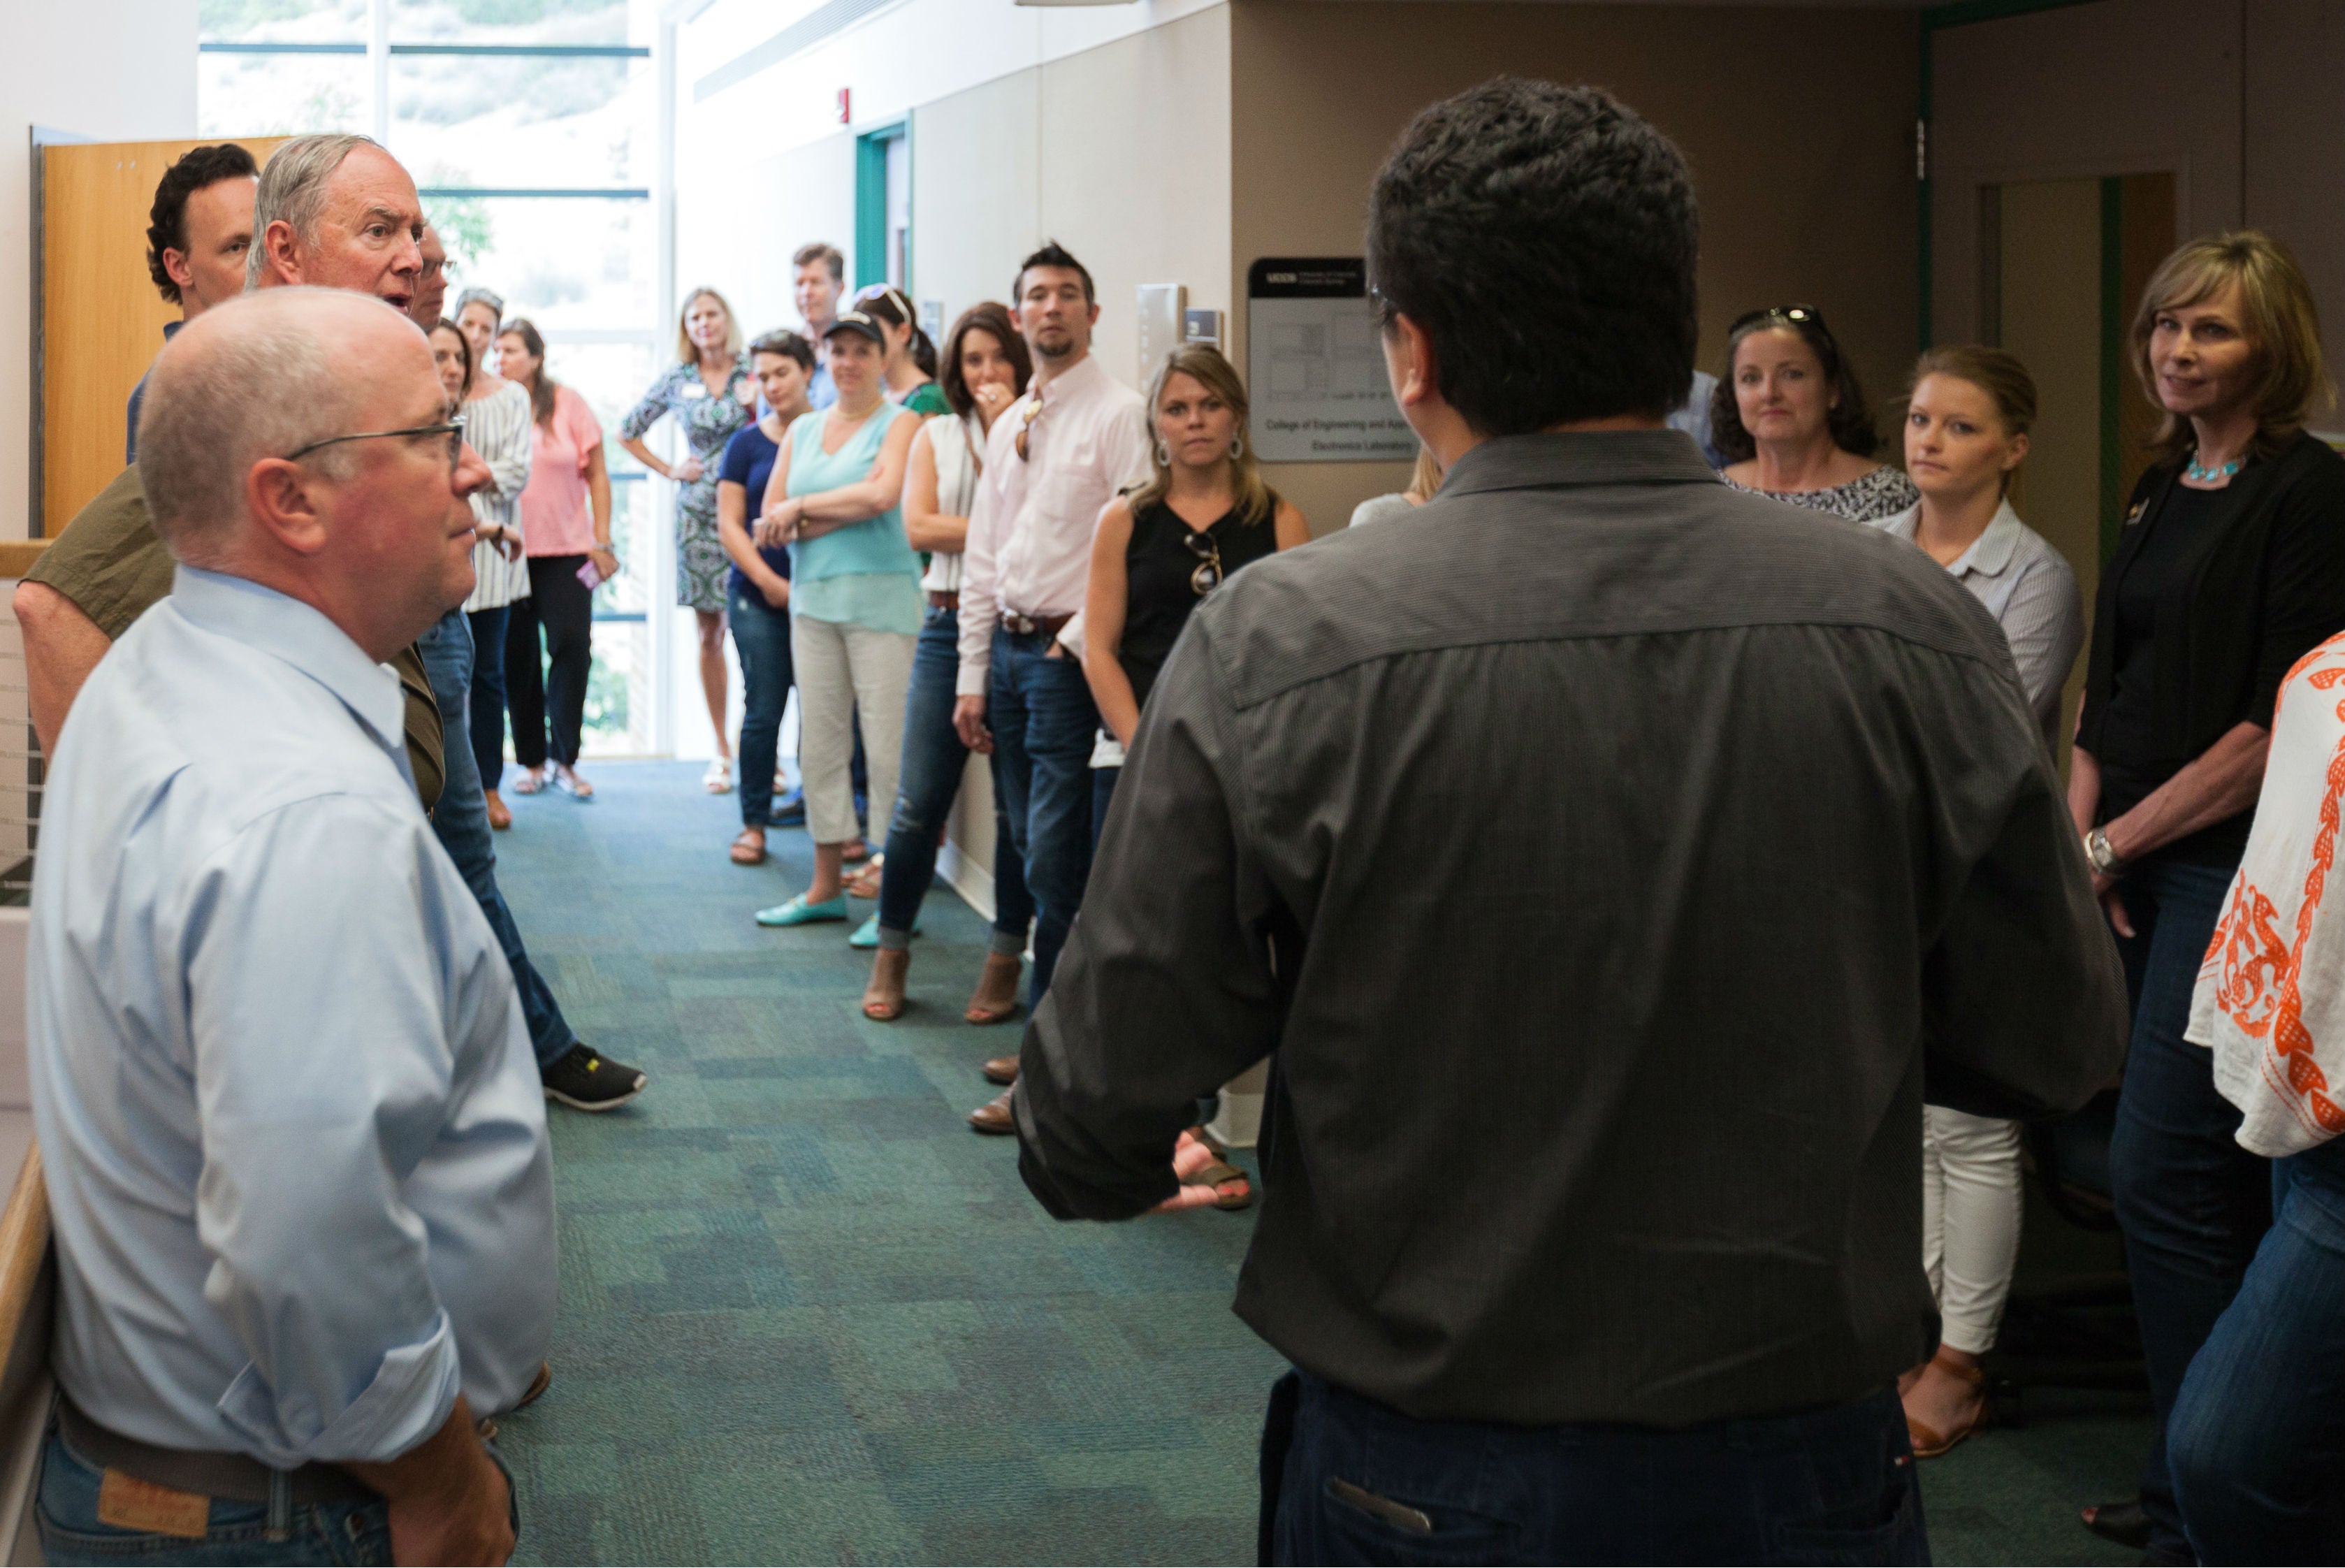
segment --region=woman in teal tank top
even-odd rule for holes
[[[838,401],[828,409],[802,416],[786,432],[756,532],[757,545],[787,544],[791,558],[792,657],[801,708],[800,759],[808,831],[816,842],[815,875],[806,892],[756,914],[759,924],[777,927],[847,920],[848,903],[841,875],[845,849],[858,837],[849,771],[858,710],[866,751],[868,794],[875,813],[888,810],[896,796],[905,701],[922,611],[919,560],[903,533],[900,501],[911,439],[920,419],[884,396],[886,339],[878,323],[860,311],[848,311],[833,321],[824,344]]]

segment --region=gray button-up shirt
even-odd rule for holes
[[[2005,500],[1985,530],[1947,569],[1995,618],[2012,651],[2023,686],[2045,734],[2047,746],[2056,756],[2057,726],[2063,689],[2085,641],[2085,613],[2080,590],[2068,563],[2051,544],[2026,526]],[[1918,504],[1878,523],[1883,531],[1911,544],[1916,541],[1920,513]]]
[[[1921,1261],[1920,1118],[1924,1095],[1985,1115],[2069,1109],[2110,1078],[2125,1046],[2120,966],[2005,641],[1974,599],[1923,554],[1873,529],[1727,489],[1680,433],[1511,436],[1476,446],[1415,514],[1257,562],[1199,606],[1145,708],[1078,922],[1025,1044],[1015,1104],[1025,1179],[1054,1214],[1119,1219],[1171,1195],[1167,1154],[1198,1095],[1277,1050],[1264,1201],[1235,1308],[1275,1348],[1319,1376],[1421,1417],[1677,1425],[1861,1398],[1929,1354],[1936,1322]]]

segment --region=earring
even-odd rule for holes
[[[1155,445],[1155,459],[1160,467],[1170,468],[1172,460],[1169,446],[1160,439]]]
[[[1230,456],[1233,462],[1242,460],[1244,453],[1243,436],[1233,436],[1230,448]]]

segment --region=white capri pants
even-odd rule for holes
[[[915,635],[881,631],[857,624],[817,620],[800,614],[792,616],[793,673],[800,702],[800,766],[808,833],[817,844],[846,843],[858,836],[851,777],[854,728],[858,714],[865,745],[868,802],[875,836],[884,837],[898,794],[903,718],[917,639]]]
[[[1976,1356],[1994,1348],[2018,1257],[2022,1215],[2020,1124],[1925,1105],[1924,1126],[1924,1263],[1943,1320],[1942,1343],[1945,1348]]]

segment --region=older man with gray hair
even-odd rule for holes
[[[157,525],[178,564],[170,596],[131,626],[83,687],[55,758],[32,918],[28,1014],[35,1105],[58,1246],[61,1293],[54,1365],[63,1398],[45,1453],[38,1516],[49,1560],[503,1562],[515,1539],[510,1483],[474,1421],[519,1401],[542,1363],[554,1313],[555,1245],[544,1107],[511,972],[486,919],[420,810],[402,741],[401,683],[384,666],[471,585],[457,424],[412,322],[356,294],[299,288],[245,297],[195,321],[160,356],[147,395],[139,465]]]

